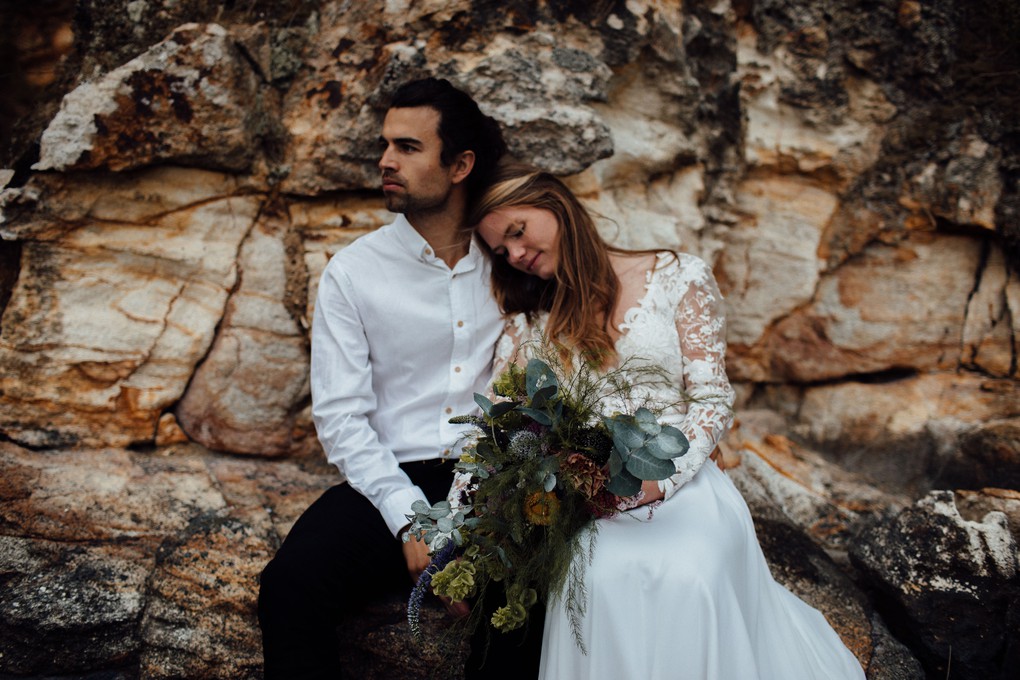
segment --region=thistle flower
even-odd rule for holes
[[[535,457],[540,454],[542,449],[539,435],[529,430],[520,430],[511,435],[508,447],[508,452],[516,458],[522,460]]]

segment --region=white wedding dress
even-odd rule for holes
[[[627,314],[616,349],[622,366],[648,361],[663,368],[693,400],[664,414],[661,420],[680,428],[691,441],[690,452],[677,460],[677,474],[659,484],[667,498],[657,507],[642,506],[598,522],[594,559],[583,567],[587,603],[580,630],[587,651],[577,646],[568,613],[559,599],[547,605],[540,675],[543,680],[863,680],[861,666],[821,614],[773,580],[757,540],[749,511],[738,490],[709,457],[732,421],[733,392],[725,373],[724,317],[721,298],[709,268],[696,256],[661,253],[646,279],[646,293]],[[680,393],[661,384],[630,397],[633,403],[607,402],[606,412],[631,412],[648,400],[674,405]],[[498,348],[497,358],[506,361],[522,340],[540,338],[542,322],[526,327],[521,316],[511,323],[517,327]]]

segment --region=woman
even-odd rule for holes
[[[526,166],[504,165],[475,205],[469,222],[492,259],[494,293],[508,319],[508,333],[497,354],[507,362],[524,340],[554,338],[572,358],[593,361],[604,368],[650,361],[666,370],[676,385],[659,385],[639,398],[673,406],[661,419],[681,429],[690,440],[690,451],[676,462],[677,474],[660,482],[644,482],[637,501],[644,505],[599,522],[594,558],[584,569],[588,600],[581,630],[586,653],[576,643],[563,602],[554,600],[547,605],[540,676],[546,680],[645,678],[748,680],[863,679],[861,666],[820,614],[773,580],[756,539],[748,508],[731,482],[708,457],[732,421],[733,392],[726,377],[723,303],[710,269],[700,259],[686,254],[623,251],[605,244],[590,217],[571,192],[554,177]],[[606,411],[634,412],[633,405],[606,400]]]

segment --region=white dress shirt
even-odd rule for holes
[[[414,486],[397,464],[454,456],[466,426],[449,424],[449,417],[477,411],[472,394],[484,391],[491,375],[494,345],[502,329],[501,315],[490,291],[488,263],[473,241],[468,254],[450,269],[402,215],[392,223],[358,239],[331,258],[320,280],[312,330],[311,383],[314,422],[327,456],[353,488],[368,498],[382,515],[394,536],[406,525],[412,502],[426,499],[420,488]]]

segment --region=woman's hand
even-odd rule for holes
[[[642,486],[641,489],[645,496],[641,500],[641,505],[652,503],[658,501],[663,500],[664,494],[659,487],[659,482],[655,480],[647,480],[642,482]]]

